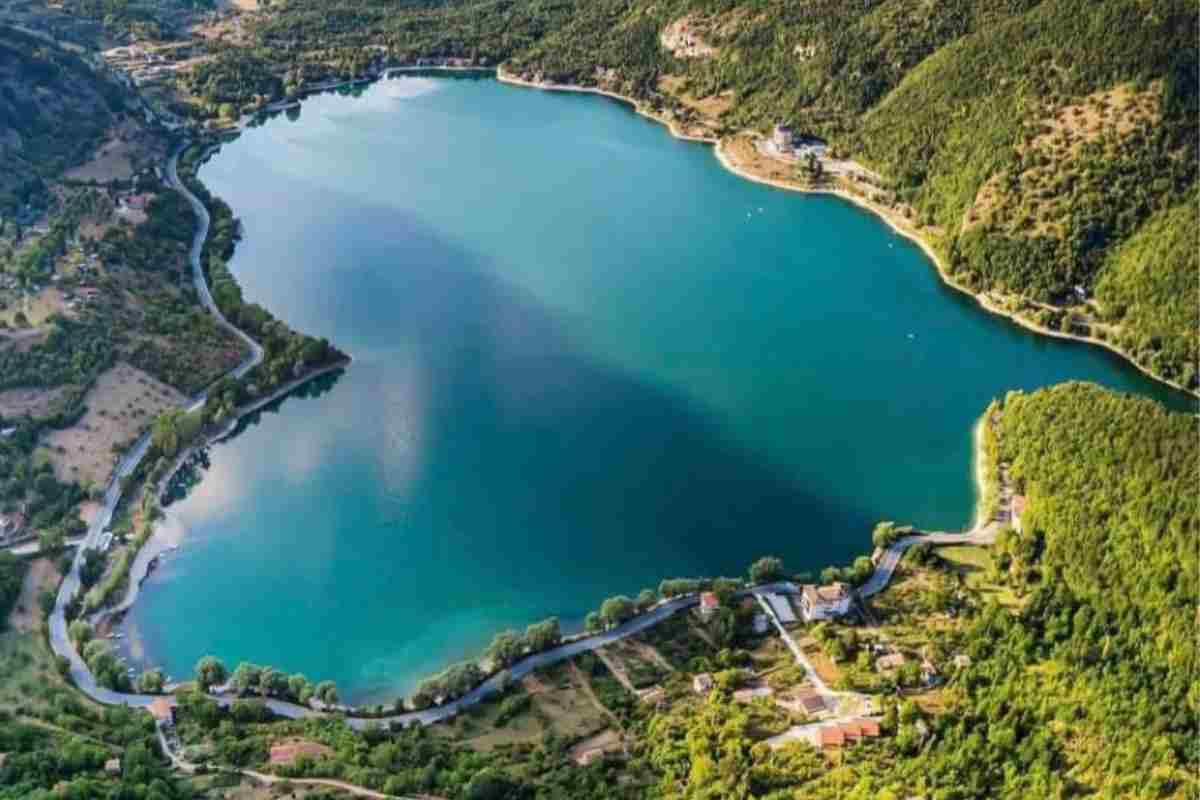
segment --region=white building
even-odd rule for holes
[[[832,619],[849,613],[851,601],[851,593],[847,584],[839,582],[826,586],[805,585],[801,589],[801,611],[805,620],[810,621]]]

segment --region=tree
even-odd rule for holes
[[[249,662],[241,662],[234,671],[231,680],[233,687],[240,693],[257,692],[260,687],[260,676],[263,668]]]
[[[56,526],[41,531],[39,535],[39,544],[40,550],[44,553],[53,553],[59,551],[63,547],[65,538],[62,529]]]
[[[495,767],[486,767],[475,774],[467,785],[465,795],[468,800],[518,800],[525,795],[523,787],[505,773]]]
[[[780,558],[772,556],[764,556],[753,563],[748,570],[751,583],[760,584],[780,580],[785,577],[783,563]]]
[[[882,521],[877,523],[872,533],[872,542],[874,547],[879,548],[886,548],[892,544],[896,538],[896,526],[895,522],[889,521]]]
[[[495,635],[485,654],[493,663],[497,667],[502,668],[510,666],[524,654],[525,643],[520,634],[514,630],[505,630]]]
[[[162,692],[165,683],[163,675],[161,671],[157,669],[151,669],[143,672],[139,677],[136,683],[136,687],[139,692],[153,694]]]
[[[593,611],[587,614],[584,621],[584,627],[586,632],[591,633],[596,633],[604,630],[604,620],[599,612]]]
[[[259,674],[259,691],[264,696],[283,696],[287,694],[289,687],[288,675],[270,666],[262,668]]]
[[[635,605],[632,599],[622,594],[605,600],[600,609],[600,615],[605,624],[609,626],[615,626],[629,619],[635,615]]]
[[[194,670],[197,682],[202,691],[206,692],[213,686],[224,683],[228,676],[226,668],[220,660],[210,655],[201,658],[197,663]]]
[[[555,616],[544,621],[528,626],[525,633],[525,640],[532,652],[540,652],[558,644],[561,639],[559,621]]]
[[[874,562],[868,556],[860,556],[855,559],[851,568],[850,582],[857,586],[863,584],[870,578],[874,571]]]
[[[94,632],[91,625],[85,621],[77,619],[72,622],[68,629],[68,635],[78,651],[94,637]]]
[[[651,608],[657,603],[658,599],[657,593],[652,589],[646,588],[639,593],[636,599],[636,607],[639,612],[643,612]]]
[[[327,705],[332,705],[338,703],[339,697],[336,686],[333,681],[326,680],[320,682],[316,685],[314,694],[319,700]]]
[[[287,678],[287,688],[288,694],[298,702],[306,705],[312,694],[312,686],[304,674],[297,673],[292,675]]]

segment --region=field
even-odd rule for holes
[[[121,363],[100,375],[84,400],[88,410],[73,427],[49,433],[43,441],[47,455],[60,481],[100,486],[105,483],[117,459],[116,451],[132,442],[162,411],[180,405],[185,399],[181,393],[128,364]]]
[[[950,569],[965,576],[966,585],[986,599],[990,599],[1009,609],[1018,609],[1021,603],[1010,588],[998,584],[988,578],[993,569],[993,559],[991,551],[987,548],[979,546],[953,546],[940,548],[937,553]]]
[[[57,401],[67,393],[68,387],[57,387],[52,389],[40,389],[26,388],[7,390],[0,393],[0,417],[13,418],[29,415],[35,418],[46,416],[52,414]]]
[[[139,125],[127,118],[122,123],[116,126],[109,132],[107,140],[100,146],[88,161],[67,171],[63,176],[69,180],[92,181],[103,184],[129,180],[137,170],[149,163],[161,159],[165,154],[161,145],[157,140],[143,132]]]
[[[536,673],[501,699],[478,705],[446,724],[433,726],[430,730],[436,735],[445,736],[482,752],[524,744],[537,744],[550,732],[570,742],[582,741],[607,728],[611,721],[584,684],[579,672],[561,664]]]
[[[22,590],[8,618],[7,624],[9,631],[28,632],[36,630],[44,618],[39,602],[40,593],[45,590],[52,590],[57,586],[61,576],[54,561],[48,558],[40,558],[30,562],[23,581]]]
[[[57,288],[47,287],[36,295],[31,297],[27,295],[17,300],[10,302],[6,308],[0,311],[0,320],[9,327],[15,329],[41,326],[52,315],[56,313],[63,313],[66,308],[66,304],[62,294]],[[27,321],[27,325],[18,324],[15,316],[19,313],[23,313]]]

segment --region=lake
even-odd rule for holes
[[[1078,378],[1184,405],[1189,402],[1099,348],[1034,336],[944,286],[922,252],[868,213],[836,198],[788,193],[745,181],[722,169],[707,146],[673,140],[665,129],[604,98],[518,89],[489,79],[410,76],[384,80],[355,93],[313,96],[296,112],[247,130],[202,168],[201,178],[243,220],[245,236],[231,264],[249,299],[261,303],[296,329],[328,338],[356,358],[350,370],[323,391],[289,399],[213,449],[203,481],[168,513],[185,542],[152,577],[128,621],[150,660],[180,678],[205,653],[335,680],[352,703],[393,698],[424,675],[480,650],[497,630],[556,615],[572,625],[610,594],[635,592],[666,577],[741,574],[756,556],[778,554],[794,572],[845,563],[870,550],[870,529],[881,518],[954,531],[972,518],[971,428],[990,400],[1006,392]]]

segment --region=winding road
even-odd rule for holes
[[[145,695],[126,695],[110,691],[99,686],[69,640],[64,610],[81,590],[80,571],[85,551],[95,547],[102,533],[110,524],[122,494],[124,479],[132,474],[147,452],[151,437],[147,431],[120,460],[109,481],[100,507],[76,551],[69,571],[61,583],[54,608],[49,620],[49,638],[53,652],[68,659],[70,663],[70,675],[76,686],[101,703],[145,706],[153,697]],[[197,219],[197,225],[189,256],[195,286],[200,301],[221,325],[232,332],[247,345],[250,354],[227,375],[238,379],[263,361],[264,351],[258,343],[230,323],[217,307],[210,293],[200,260],[210,223],[209,215],[203,204],[178,179],[177,164],[179,153],[187,146],[186,142],[173,152],[167,162],[165,171],[168,184],[187,199]],[[207,398],[207,389],[191,399],[187,407],[191,411],[203,405]]]

